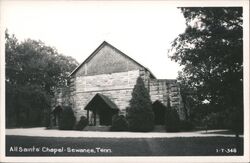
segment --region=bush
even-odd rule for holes
[[[47,111],[44,112],[43,122],[43,126],[47,127],[45,128],[50,128],[51,126],[50,122],[51,118],[51,116],[49,112]]]
[[[59,121],[59,129],[62,130],[72,130],[75,124],[75,119],[76,119],[74,115],[74,113],[71,107],[69,106],[65,106],[67,107],[63,107],[62,113],[61,117]]]
[[[111,131],[127,131],[128,129],[128,123],[125,117],[126,116],[121,115],[117,115],[117,114],[112,117],[112,122]]]
[[[81,116],[80,119],[80,120],[77,124],[75,128],[75,129],[80,131],[84,129],[88,124],[88,121],[86,117],[85,116]]]
[[[227,114],[224,112],[213,112],[209,114],[204,117],[202,122],[206,129],[206,130],[209,129],[221,129],[225,128],[225,119],[228,119],[228,117],[224,116]]]
[[[150,97],[148,90],[146,89],[143,81],[142,78],[138,77],[137,81],[132,93],[132,98],[130,101],[130,106],[127,111],[127,115],[129,130],[132,131],[145,132],[153,130],[154,126],[154,114]]]
[[[165,128],[167,132],[178,132],[180,129],[180,121],[179,116],[176,110],[174,109],[170,109],[166,111],[166,114],[165,118],[166,116],[165,123]]]
[[[224,114],[228,117],[224,121],[226,128],[230,129],[235,132],[236,136],[240,134],[243,134],[244,133],[243,129],[244,131],[244,122],[243,111],[243,107],[241,108],[232,107],[227,110],[227,114]]]
[[[180,120],[180,122],[179,126],[181,131],[190,131],[194,129],[194,125],[192,124],[193,123],[187,120]]]

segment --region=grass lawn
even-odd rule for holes
[[[155,138],[62,138],[40,137],[18,136],[6,136],[6,156],[221,156],[243,155],[243,138],[225,137],[201,137]],[[75,152],[71,150],[75,148]]]

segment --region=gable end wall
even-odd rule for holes
[[[80,76],[91,76],[103,74],[107,74],[130,71],[137,70],[141,69],[142,67],[137,64],[123,55],[115,49],[111,47],[107,46],[105,46],[97,52],[79,68],[75,74],[77,77]]]

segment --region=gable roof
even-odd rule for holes
[[[93,51],[89,57],[85,59],[82,63],[71,72],[69,76],[71,76],[75,74],[82,66],[83,65],[94,57],[104,46],[108,46],[116,51],[122,55],[126,58],[130,60],[139,66],[145,69],[150,72],[151,76],[154,78],[156,78],[150,70],[133,59],[124,53],[122,52],[118,49],[113,46],[107,42],[105,41],[103,41],[103,43],[97,47],[97,49]]]
[[[109,108],[116,110],[119,110],[116,104],[110,100],[107,96],[103,95],[104,94],[97,93],[89,102],[85,107],[85,110],[92,110],[93,106],[94,104],[95,106],[95,100],[101,99],[105,104],[109,106]]]

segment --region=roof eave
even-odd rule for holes
[[[96,48],[91,54],[90,56],[86,58],[83,62],[70,73],[68,77],[70,77],[75,74],[80,67],[94,56],[100,49],[101,48],[105,45],[108,45],[109,46],[120,53],[124,56],[136,63],[136,64],[150,72],[150,73],[152,76],[152,77],[156,79],[156,76],[146,67],[136,61],[121,51],[107,42],[106,41],[102,41],[104,42]]]
[[[86,58],[83,62],[70,73],[68,77],[72,76],[75,72],[77,72],[78,69],[91,58],[92,58],[95,53],[103,46],[106,44],[109,44],[105,41],[103,41],[103,43],[98,46],[91,54],[91,55]]]

